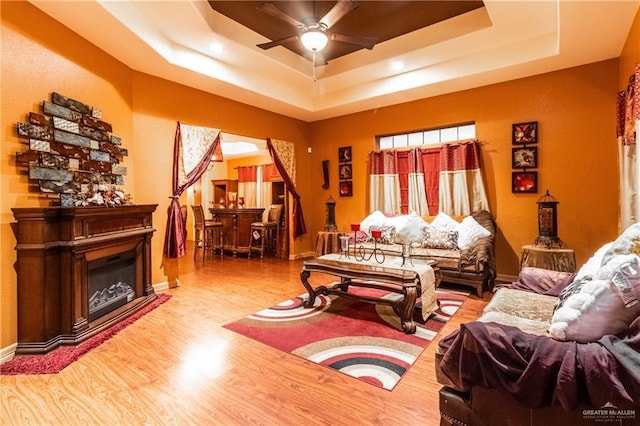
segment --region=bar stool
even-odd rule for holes
[[[279,232],[280,222],[283,210],[283,205],[279,204],[270,206],[266,222],[252,222],[250,228],[250,236],[248,258],[250,258],[253,250],[260,252],[260,258],[263,259],[265,251],[272,249],[276,255],[279,247]],[[260,246],[253,247],[254,240],[260,240]]]
[[[198,249],[202,248],[202,261],[204,262],[206,255],[206,251],[210,249],[212,253],[219,247],[221,259],[223,256],[223,223],[205,219],[204,211],[201,205],[193,205],[192,210],[194,215],[195,239],[196,243],[194,251],[194,259],[196,258]],[[217,240],[219,244],[215,244]]]

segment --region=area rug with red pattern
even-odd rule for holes
[[[435,291],[440,306],[425,322],[422,318],[420,300],[414,311],[414,320],[417,324],[416,334],[406,334],[401,331],[400,320],[389,305],[367,303],[339,296],[318,296],[312,308],[304,308],[302,304],[308,295],[304,294],[224,326],[230,330],[283,351],[293,354],[388,390],[392,390],[445,324],[466,300],[468,293],[443,289]],[[389,293],[382,296],[389,299],[401,297],[397,294]],[[376,290],[358,288],[353,290],[369,293]]]
[[[92,337],[77,346],[63,346],[41,355],[17,355],[12,359],[0,365],[0,375],[20,375],[53,374],[58,373],[66,367],[93,349],[97,347],[118,333],[131,324],[170,299],[172,295],[166,294],[159,294],[158,297],[149,304],[122,321]]]

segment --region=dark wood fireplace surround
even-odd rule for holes
[[[61,345],[75,345],[116,324],[148,304],[157,297],[151,283],[151,239],[155,230],[152,224],[152,214],[158,206],[154,204],[113,207],[90,206],[86,207],[74,207],[16,208],[12,209],[17,224],[16,231],[17,245],[18,341],[16,353],[45,353]],[[88,266],[91,261],[133,251],[135,258],[135,295],[130,302],[94,320],[89,322]]]

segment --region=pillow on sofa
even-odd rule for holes
[[[464,249],[470,246],[480,238],[491,236],[491,232],[478,223],[472,216],[468,216],[463,219],[458,228],[458,240],[457,244],[460,249]]]
[[[368,232],[367,236],[370,241],[373,237],[371,235],[373,230],[377,230],[381,231],[381,236],[377,241],[384,244],[393,244],[395,238],[396,232],[396,228],[393,226],[381,226],[373,225],[368,228]]]
[[[440,211],[430,225],[433,227],[442,231],[458,231],[460,223],[445,213]]]
[[[376,210],[369,215],[361,221],[360,226],[360,231],[365,232],[363,233],[369,234],[369,228],[372,226],[381,226],[385,225],[385,221],[386,219],[385,215],[381,212]]]
[[[400,242],[408,242],[416,246],[421,246],[423,238],[423,230],[427,223],[419,216],[414,211],[405,217],[407,218],[401,224],[396,226],[396,239]]]
[[[640,256],[640,223],[635,223],[627,228],[613,243],[604,255],[602,259],[602,265],[604,265],[610,261],[614,256],[624,254],[635,254]]]
[[[591,279],[596,272],[602,265],[602,260],[605,254],[610,248],[613,244],[613,241],[604,245],[597,250],[594,254],[579,270],[576,275],[576,279],[580,279],[584,278]]]
[[[594,275],[594,280],[583,279],[574,281],[560,293],[549,331],[551,336],[559,340],[574,340],[580,342],[591,342],[596,341],[606,335],[614,335],[625,331],[631,322],[640,315],[640,304],[637,300],[640,296],[640,257],[633,255],[621,255],[610,260],[608,264],[598,270]]]
[[[444,231],[434,227],[431,225],[427,225],[423,230],[423,238],[422,247],[429,248],[439,249],[456,250],[458,247],[458,231]]]

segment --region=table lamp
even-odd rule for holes
[[[562,247],[562,243],[558,236],[557,227],[557,206],[559,203],[556,198],[551,195],[547,189],[545,194],[537,201],[538,207],[538,224],[539,234],[536,238],[534,244],[537,245],[544,245],[548,248],[554,247]]]

